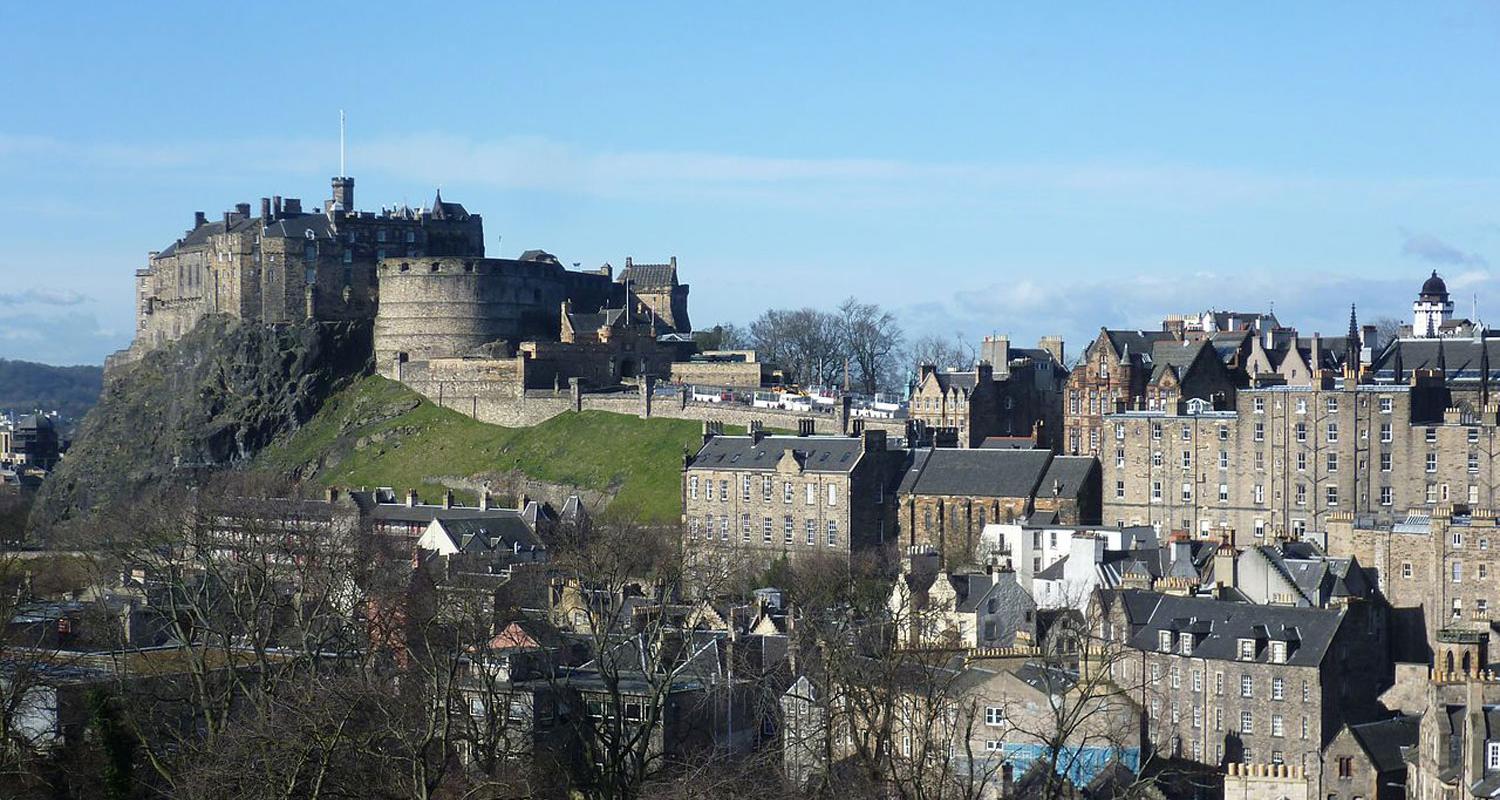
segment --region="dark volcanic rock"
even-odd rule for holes
[[[246,460],[277,437],[304,424],[332,395],[371,367],[371,330],[368,323],[308,323],[274,326],[209,317],[180,341],[151,353],[138,362],[109,373],[98,404],[88,413],[66,458],[42,485],[32,517],[32,528],[44,532],[57,523],[106,506],[115,501],[142,496],[150,488],[207,469],[230,467]]]

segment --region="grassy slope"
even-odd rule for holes
[[[443,489],[443,480],[515,470],[537,480],[598,490],[619,489],[612,510],[656,520],[674,520],[680,515],[679,483],[682,451],[697,448],[701,427],[697,422],[661,419],[643,420],[630,416],[590,411],[563,414],[532,428],[506,428],[481,423],[450,410],[436,407],[397,383],[371,376],[334,397],[305,427],[257,457],[258,467],[291,471],[322,462],[311,478],[322,485],[416,487],[428,497]]]

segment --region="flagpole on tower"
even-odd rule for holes
[[[345,112],[341,108],[340,113],[340,177],[347,177],[345,159]]]

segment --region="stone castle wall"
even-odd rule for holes
[[[578,295],[601,302],[609,297],[611,278],[605,273],[568,273],[559,263],[502,259],[426,258],[385,260],[377,267],[381,294],[375,330],[376,363],[385,371],[400,352],[413,362],[467,353],[487,343],[503,340],[518,341],[527,337],[557,338],[561,304],[568,299],[578,302]]]

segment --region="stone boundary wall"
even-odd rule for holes
[[[836,434],[845,430],[841,413],[812,413],[756,408],[735,403],[692,402],[683,395],[651,398],[647,404],[639,391],[583,393],[576,384],[562,391],[534,390],[517,393],[509,383],[441,380],[424,371],[417,374],[406,374],[402,382],[432,402],[483,422],[508,427],[532,427],[565,412],[592,410],[649,418],[665,418],[715,422],[744,427],[756,420],[769,429],[797,430],[800,419],[813,419],[816,434]],[[903,438],[906,434],[905,421],[867,418],[863,420],[866,429],[885,430],[890,437]]]

